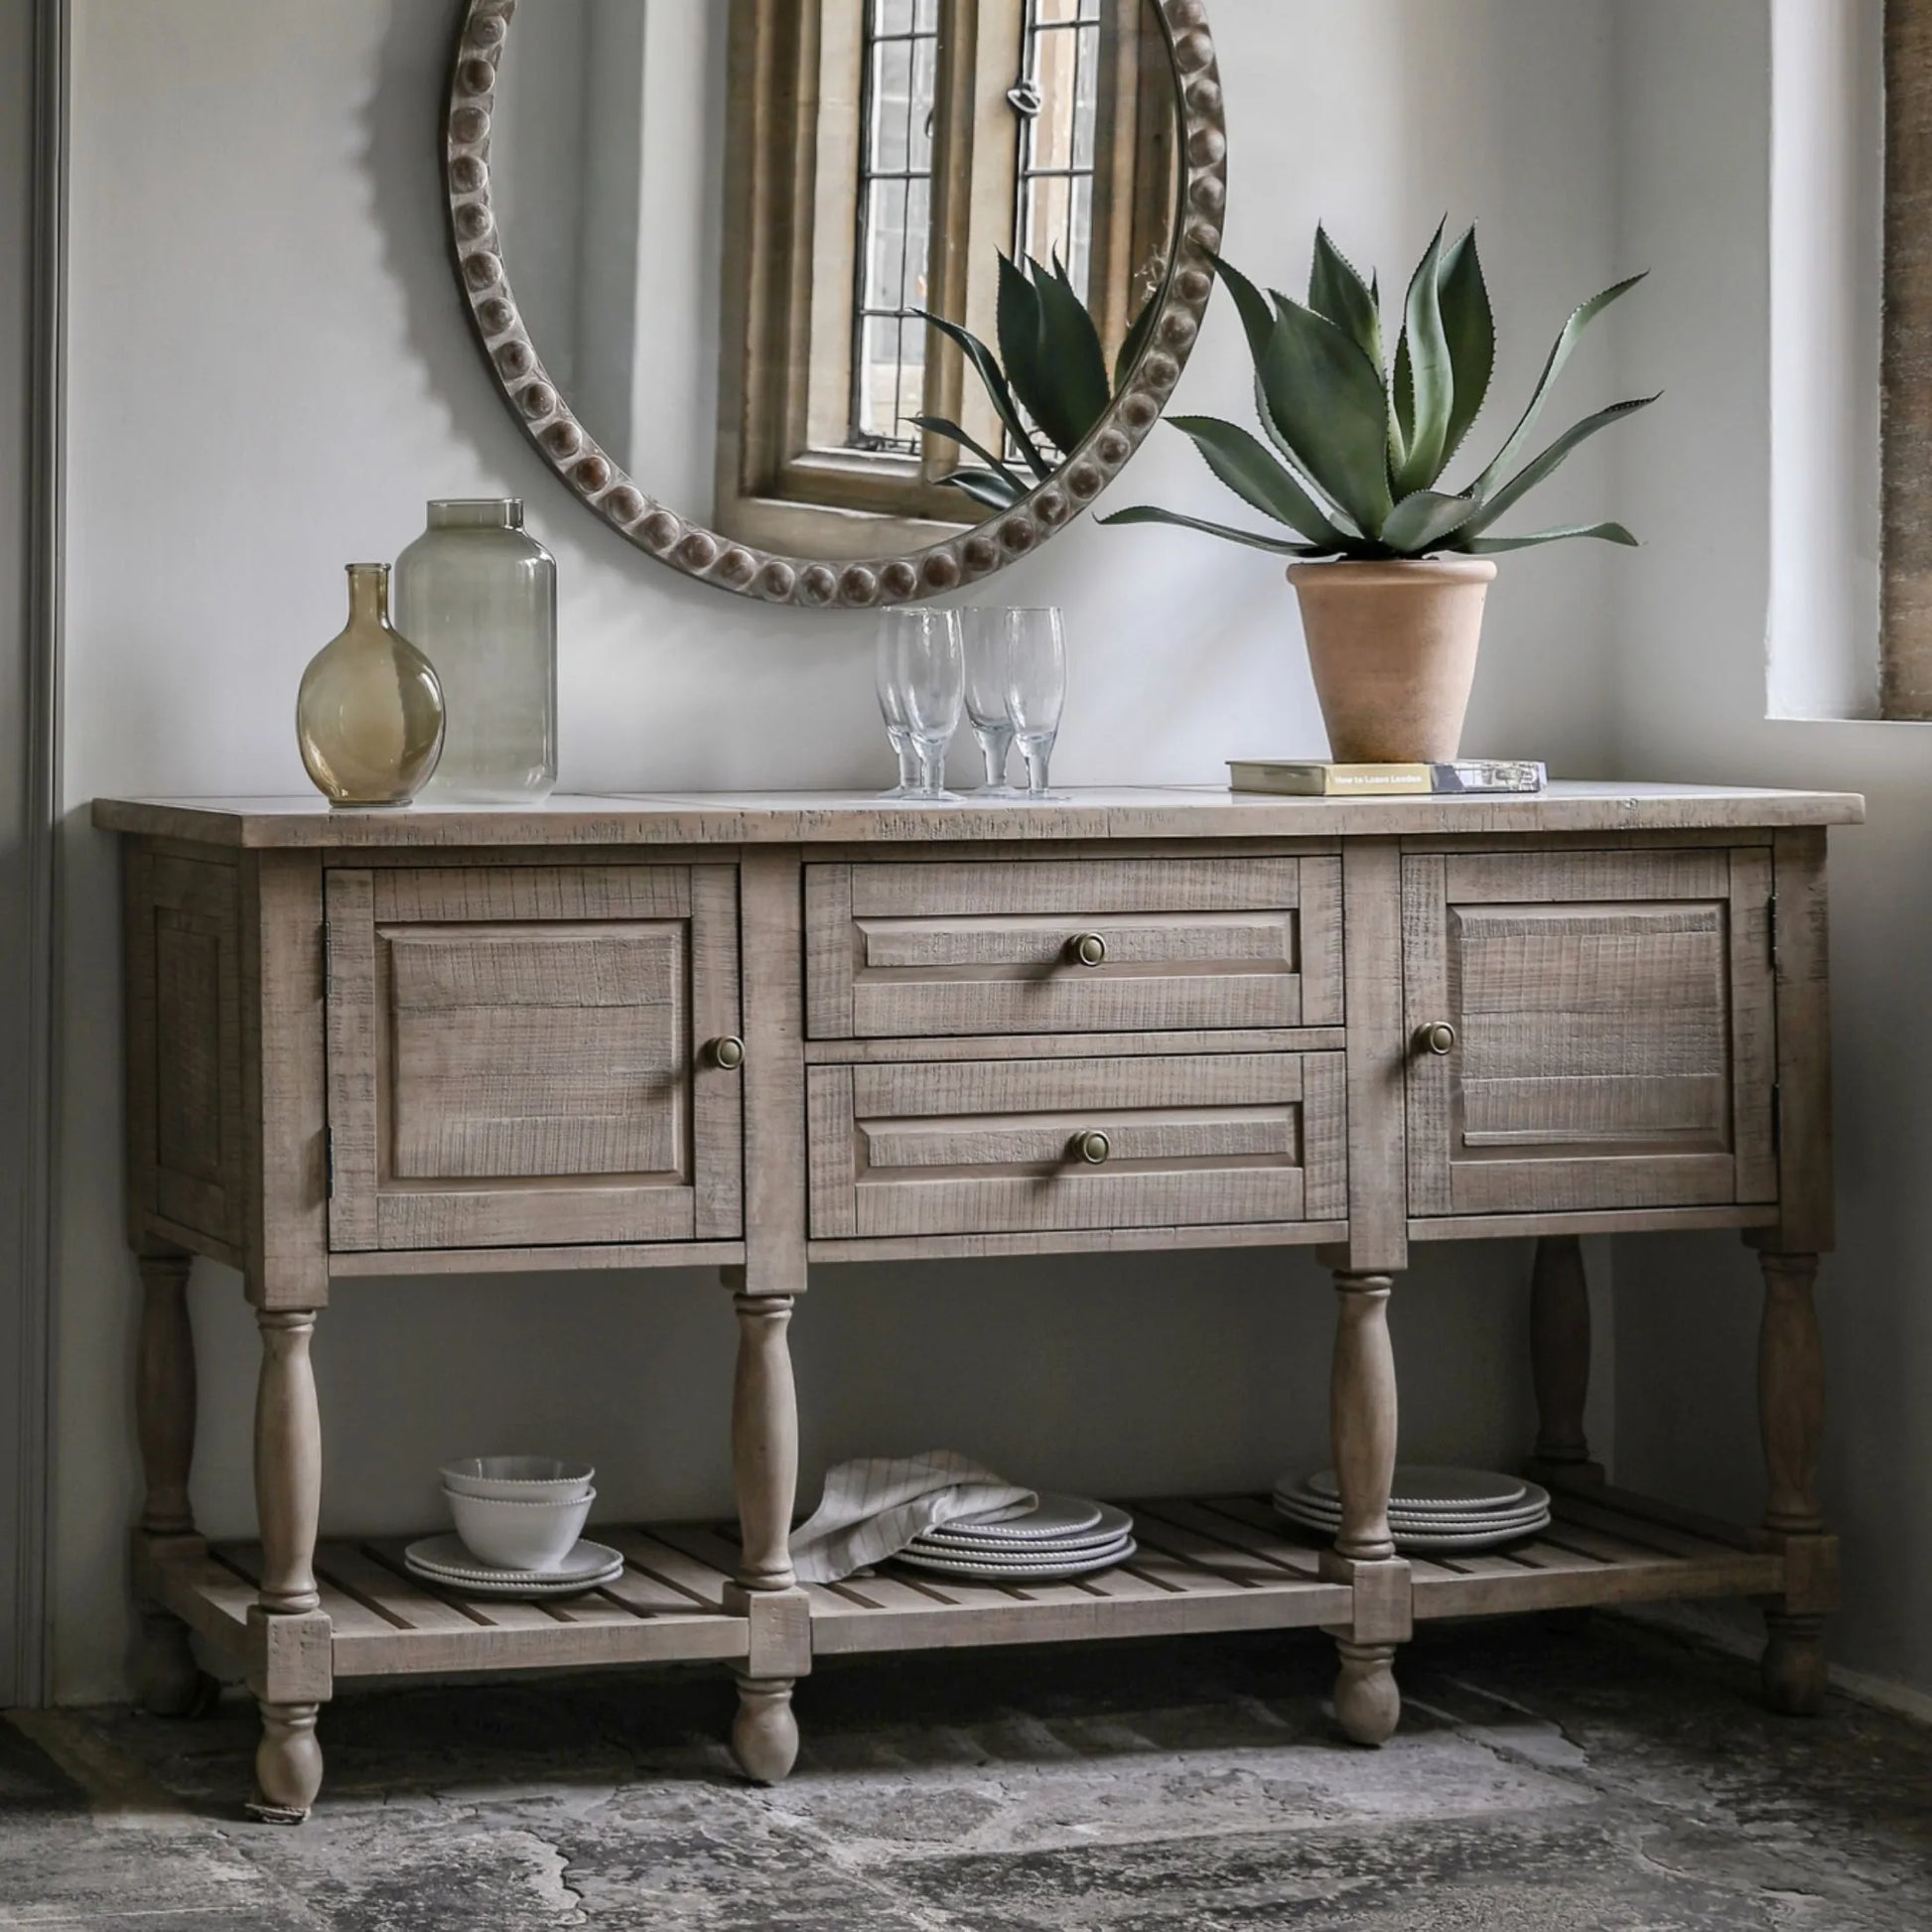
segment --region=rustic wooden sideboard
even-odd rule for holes
[[[1331,801],[1151,789],[921,808],[832,795],[562,797],[534,809],[332,813],[313,800],[98,801],[95,824],[125,836],[128,1226],[145,1288],[136,1396],[147,1499],[133,1545],[149,1704],[181,1711],[201,1694],[189,1631],[240,1662],[263,1713],[256,1811],[299,1819],[321,1786],[316,1717],[340,1678],[717,1658],[738,1675],[737,1758],[754,1778],[782,1778],[798,1748],[791,1689],[824,1653],[1310,1625],[1338,1639],[1337,1716],[1348,1737],[1379,1743],[1400,1715],[1392,1661],[1418,1618],[1738,1593],[1767,1606],[1766,1693],[1794,1712],[1817,1706],[1836,1552],[1815,1498],[1823,1384],[1812,1281],[1832,1234],[1825,828],[1863,817],[1853,795],[1570,783],[1533,797]],[[877,1575],[835,1587],[799,1587],[788,1563],[798,1442],[786,1329],[812,1261],[1233,1245],[1316,1248],[1339,1291],[1330,1421],[1344,1524],[1332,1548],[1286,1525],[1255,1495],[1136,1503],[1141,1554],[1124,1568],[1072,1584],[1004,1589]],[[489,1602],[433,1592],[405,1575],[395,1543],[318,1540],[324,1449],[309,1344],[336,1278],[432,1272],[694,1266],[720,1269],[741,1329],[731,1413],[739,1523],[597,1528],[627,1560],[621,1582],[565,1603]],[[1759,1383],[1770,1500],[1761,1526],[1735,1529],[1610,1487],[1584,1440],[1589,1322],[1579,1236],[1671,1228],[1736,1228],[1760,1251],[1765,1286]],[[1386,1305],[1416,1241],[1533,1234],[1534,1469],[1559,1498],[1548,1534],[1483,1557],[1403,1558],[1386,1521],[1398,1413]],[[189,1508],[196,1371],[184,1290],[195,1253],[238,1268],[262,1333],[255,1444],[258,1544],[209,1545]]]

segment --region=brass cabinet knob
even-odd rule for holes
[[[1066,950],[1070,958],[1080,964],[1090,967],[1096,967],[1102,964],[1108,955],[1105,938],[1097,932],[1087,932],[1076,935],[1068,941]]]
[[[1087,1130],[1074,1137],[1073,1150],[1081,1161],[1094,1166],[1100,1166],[1107,1162],[1111,1153],[1111,1144],[1107,1134],[1099,1130]]]
[[[715,1066],[725,1070],[736,1070],[743,1065],[745,1057],[745,1042],[740,1036],[726,1035],[711,1041],[708,1050],[710,1059]]]
[[[1423,1026],[1416,1032],[1415,1042],[1417,1049],[1439,1055],[1447,1055],[1454,1048],[1457,1038],[1455,1028],[1448,1022],[1440,1021]]]

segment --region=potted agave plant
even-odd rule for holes
[[[980,467],[961,467],[942,480],[989,509],[1009,509],[1052,477],[1093,428],[1144,348],[1159,302],[1151,295],[1126,333],[1109,373],[1099,330],[1056,254],[1048,267],[1027,256],[1018,262],[1001,253],[996,310],[998,352],[973,333],[943,317],[920,311],[927,323],[957,345],[988,395],[1015,455],[993,453],[950,419],[934,415],[912,416],[914,424],[954,441],[980,459]]]
[[[1610,521],[1502,537],[1492,527],[1591,435],[1653,402],[1654,396],[1619,403],[1584,418],[1527,461],[1525,457],[1550,389],[1590,322],[1643,277],[1620,282],[1577,308],[1562,329],[1524,413],[1492,462],[1457,492],[1440,486],[1486,398],[1493,369],[1495,330],[1472,227],[1447,246],[1440,227],[1410,284],[1392,358],[1385,355],[1378,279],[1366,283],[1318,227],[1306,306],[1276,292],[1271,301],[1225,260],[1215,263],[1241,314],[1256,371],[1256,408],[1268,441],[1214,417],[1171,416],[1226,486],[1285,530],[1279,535],[1229,527],[1147,505],[1120,510],[1103,523],[1170,523],[1300,559],[1287,572],[1300,602],[1311,664],[1334,759],[1345,761],[1431,761],[1454,759],[1475,667],[1483,608],[1497,553],[1579,536],[1635,544],[1625,527]]]

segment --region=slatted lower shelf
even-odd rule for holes
[[[1133,1503],[1140,1552],[1131,1564],[1071,1583],[1021,1587],[965,1585],[895,1570],[829,1587],[809,1586],[814,1655],[1347,1623],[1350,1587],[1319,1576],[1319,1541],[1281,1522],[1264,1496]],[[494,1601],[427,1588],[402,1569],[402,1541],[324,1544],[316,1561],[323,1607],[333,1619],[333,1665],[337,1677],[745,1657],[748,1625],[723,1607],[738,1553],[728,1526],[659,1525],[593,1532],[625,1556],[622,1578],[599,1590],[560,1602]],[[1614,1602],[1774,1593],[1782,1587],[1782,1557],[1746,1533],[1611,1491],[1558,1497],[1556,1524],[1532,1541],[1486,1555],[1411,1559],[1416,1617],[1465,1616]],[[241,1654],[259,1554],[251,1545],[221,1545],[199,1561],[165,1567],[169,1605],[219,1647]]]

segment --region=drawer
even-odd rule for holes
[[[817,1239],[1344,1220],[1346,1213],[1346,1137],[1343,1054],[1316,1052],[813,1066],[808,1071],[810,1228]]]
[[[1335,1025],[1342,1021],[1338,859],[1309,856],[817,864],[806,867],[807,1025],[814,1038],[853,1038],[1234,1029]]]
[[[1774,980],[1770,939],[1771,856],[1764,846],[1634,851],[1413,854],[1403,860],[1404,984],[1411,1044],[1407,1081],[1410,1213],[1423,1216],[1773,1203],[1776,1199]]]
[[[327,876],[326,908],[331,1248],[337,1251],[480,1248],[733,1238],[742,1230],[742,1076],[703,1051],[707,1040],[740,1033],[737,873],[731,866],[587,866],[334,870]]]

